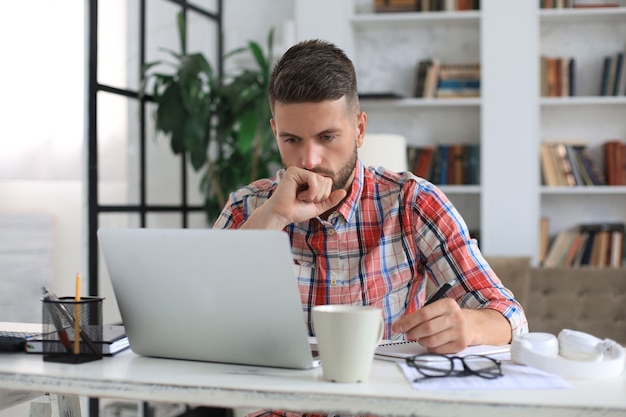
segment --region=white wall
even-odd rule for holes
[[[224,1],[224,10],[223,27],[225,52],[245,45],[248,41],[253,40],[259,42],[261,46],[265,46],[268,32],[273,27],[275,31],[275,53],[282,53],[291,44],[295,42],[294,11],[294,4],[297,0],[242,0],[238,1]]]
[[[0,12],[4,18],[0,27],[0,45],[4,58],[0,68],[0,79],[4,80],[0,104],[3,132],[0,136],[0,212],[49,213],[54,219],[54,239],[53,278],[56,291],[61,294],[70,291],[76,271],[85,271],[84,237],[83,160],[83,102],[84,34],[83,30],[84,14],[83,2],[72,0],[49,1],[45,0],[33,0],[27,6],[20,2],[3,2]],[[6,271],[0,271],[0,279],[21,279],[21,277],[5,276]]]

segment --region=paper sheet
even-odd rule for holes
[[[429,378],[423,379],[423,376],[414,368],[409,366],[405,363],[400,362],[398,365],[414,389],[429,391],[452,390],[494,390],[517,389],[566,389],[571,388],[571,383],[558,376],[547,373],[532,367],[514,364],[508,359],[504,359],[501,364],[503,376],[495,379],[488,379],[475,376],[457,377]],[[420,378],[417,382],[413,382],[416,378]]]

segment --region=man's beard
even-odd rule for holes
[[[326,170],[322,168],[316,168],[309,170],[318,174],[332,179],[333,183],[332,189],[333,191],[341,189],[346,189],[344,190],[349,191],[348,186],[348,182],[354,171],[356,163],[358,157],[357,150],[356,146],[355,146],[352,154],[348,161],[342,166],[336,174],[333,172]],[[286,169],[286,166],[283,161],[283,165]]]

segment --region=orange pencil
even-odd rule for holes
[[[74,325],[74,354],[77,355],[80,353],[80,306],[78,302],[80,301],[80,294],[81,278],[79,273],[76,274],[75,300]]]

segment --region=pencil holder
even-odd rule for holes
[[[57,300],[43,299],[43,360],[52,362],[75,363],[75,364],[88,362],[102,358],[103,321],[102,314],[102,298],[90,297],[85,297],[78,301],[71,297],[61,297]]]

